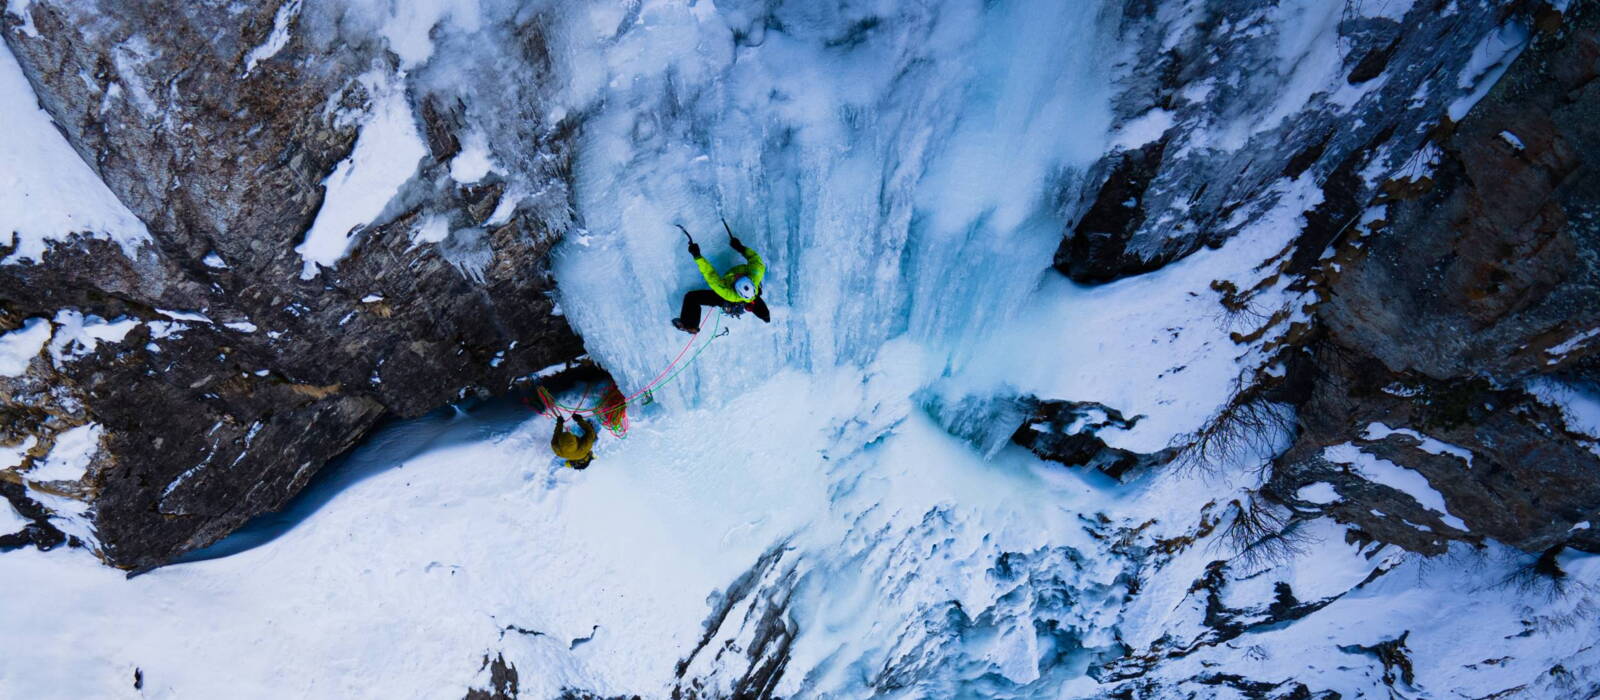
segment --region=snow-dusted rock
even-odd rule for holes
[[[504,391],[511,379],[579,354],[577,339],[553,311],[545,254],[565,231],[564,126],[540,113],[538,79],[518,79],[513,89],[495,88],[494,120],[470,116],[452,77],[462,66],[421,62],[428,35],[407,25],[427,17],[379,15],[382,26],[336,23],[339,7],[289,0],[253,4],[65,2],[39,1],[8,6],[2,59],[17,72],[5,117],[25,117],[36,99],[42,132],[12,135],[32,158],[56,158],[20,180],[38,191],[5,188],[29,201],[19,224],[20,242],[0,235],[0,440],[9,444],[34,435],[45,448],[71,428],[95,422],[101,454],[83,477],[98,551],[115,566],[146,568],[216,540],[257,514],[281,508],[327,460],[345,450],[383,415],[414,416],[475,391]],[[461,184],[450,178],[460,132],[479,158],[516,163]],[[417,246],[407,233],[426,217],[444,223],[441,241]],[[537,77],[541,59],[507,40],[508,60]],[[516,18],[499,17],[494,30],[520,36]],[[38,337],[49,337],[43,361],[32,361]],[[183,309],[180,328],[161,309]],[[104,190],[63,182],[70,175]]]

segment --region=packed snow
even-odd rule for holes
[[[725,408],[749,417],[749,423],[729,427],[717,409],[641,417],[627,441],[603,444],[597,466],[581,473],[552,464],[546,445],[551,424],[516,405],[492,407],[470,417],[441,416],[394,427],[338,471],[315,515],[259,547],[226,557],[162,569],[129,582],[74,555],[19,553],[0,560],[15,588],[33,591],[4,603],[7,618],[25,627],[56,629],[58,642],[0,658],[0,685],[20,692],[36,686],[83,698],[122,685],[137,666],[153,690],[204,695],[460,693],[484,649],[506,645],[522,666],[545,670],[524,675],[524,692],[539,698],[568,684],[604,692],[661,694],[681,653],[700,635],[708,593],[723,588],[777,541],[806,552],[877,546],[871,532],[914,525],[929,513],[944,513],[970,540],[949,563],[949,581],[911,586],[916,595],[892,604],[875,588],[824,588],[807,615],[848,618],[848,609],[895,604],[904,612],[939,603],[963,577],[963,567],[1007,549],[1027,552],[1056,538],[1085,547],[1091,543],[1058,498],[1100,500],[1100,489],[1024,458],[998,473],[901,403],[884,416],[871,411],[900,388],[892,376],[861,386],[858,374],[840,372],[830,378],[787,374]],[[62,629],[25,606],[59,595],[120,602],[83,615],[98,624]],[[884,437],[881,473],[860,474],[861,454],[836,453],[835,431],[862,420],[874,423],[860,439]],[[368,639],[361,668],[333,677],[304,673],[346,653],[352,639]],[[960,596],[977,610],[994,603],[995,592],[969,581]],[[176,611],[155,602],[197,588],[215,591]],[[818,657],[853,634],[843,630],[796,653]],[[61,653],[93,661],[94,673],[74,673],[51,657]],[[883,562],[889,573],[913,574],[916,560]],[[14,671],[39,662],[60,670],[23,674]],[[307,623],[321,631],[309,637],[292,631]],[[822,401],[838,406],[834,412],[805,409]],[[97,625],[128,632],[108,637]]]
[[[31,0],[9,0],[5,6],[5,14],[17,17],[21,23],[17,26],[17,30],[31,37],[38,37],[38,32],[30,10]]]
[[[120,318],[108,320],[92,315],[85,315],[74,309],[63,309],[57,313],[53,321],[55,330],[47,348],[55,366],[59,368],[65,364],[94,352],[101,343],[119,344],[139,323],[138,319]]]
[[[1458,77],[1456,86],[1466,92],[1451,103],[1448,110],[1450,120],[1458,122],[1486,95],[1526,46],[1530,36],[1530,28],[1514,23],[1502,27],[1483,39],[1475,48],[1470,61]]]
[[[461,151],[452,160],[450,164],[451,178],[463,184],[471,184],[479,182],[492,171],[497,171],[486,136],[481,131],[473,130],[468,132],[462,140]]]
[[[1586,330],[1575,334],[1566,340],[1549,348],[1545,352],[1551,357],[1547,361],[1547,365],[1555,365],[1560,363],[1566,355],[1583,346],[1600,334],[1600,328]]]
[[[24,321],[21,327],[13,331],[0,334],[0,376],[12,377],[21,376],[27,369],[30,362],[39,355],[52,335],[52,327],[48,320],[43,318],[32,318]]]
[[[428,216],[421,220],[411,235],[412,244],[434,244],[442,242],[450,236],[450,224],[447,217],[435,214]]]
[[[36,482],[63,481],[78,481],[83,477],[93,456],[98,450],[103,429],[98,424],[90,423],[65,430],[57,435],[53,446],[42,462],[26,473],[28,480]]]
[[[1318,482],[1299,488],[1295,495],[1297,499],[1321,505],[1332,504],[1342,499],[1337,492],[1332,485],[1325,482]]]
[[[1241,374],[1259,369],[1267,360],[1229,339],[1234,330],[1254,331],[1227,319],[1211,286],[1214,280],[1232,280],[1245,289],[1274,275],[1264,259],[1285,246],[1298,228],[1302,212],[1321,201],[1321,194],[1309,177],[1278,183],[1278,204],[1218,250],[1203,251],[1154,272],[1098,286],[1082,286],[1055,275],[1043,283],[1026,310],[981,341],[967,370],[941,383],[940,390],[949,397],[1010,392],[1065,399],[1091,397],[1128,415],[1144,416],[1132,429],[1109,429],[1098,434],[1111,446],[1146,453],[1159,451],[1181,436],[1199,430],[1230,397]],[[1306,301],[1280,281],[1265,287],[1258,299],[1263,308],[1297,308]],[[1265,338],[1287,331],[1286,323],[1268,328]],[[1243,323],[1266,323],[1266,319],[1246,318]]]
[[[29,436],[15,446],[0,446],[0,469],[7,469],[21,465],[28,453],[37,443],[37,439],[33,436]]]
[[[1366,480],[1395,489],[1410,496],[1425,508],[1435,512],[1445,524],[1462,531],[1469,531],[1464,522],[1450,513],[1442,496],[1422,474],[1371,454],[1350,443],[1325,447],[1323,457],[1333,463],[1346,465],[1358,472]]]
[[[32,522],[24,517],[8,502],[0,500],[0,536],[6,535],[20,531]]]
[[[1198,482],[1171,472],[1123,486],[1043,462],[1014,447],[987,462],[925,417],[905,395],[920,369],[899,341],[867,372],[784,373],[715,408],[641,410],[626,441],[603,440],[595,465],[582,473],[555,465],[546,445],[552,422],[514,403],[489,404],[467,414],[449,411],[389,428],[318,482],[294,508],[185,563],[126,580],[80,551],[8,553],[0,561],[10,591],[0,609],[14,629],[48,630],[48,640],[7,637],[0,645],[0,688],[9,696],[93,697],[128,687],[136,667],[153,695],[248,697],[386,695],[459,697],[486,655],[502,654],[520,669],[524,697],[552,697],[568,686],[608,694],[668,695],[686,651],[695,647],[721,592],[776,546],[794,567],[789,615],[800,630],[781,695],[862,697],[872,692],[859,669],[900,665],[911,648],[928,657],[912,680],[921,695],[953,696],[985,687],[1086,698],[1106,689],[1081,670],[1122,641],[1140,649],[1165,635],[1197,633],[1198,609],[1186,589],[1218,552],[1199,541],[1157,572],[1141,571],[1083,518],[1100,512],[1127,526],[1156,517],[1158,537],[1180,535],[1194,523]],[[1284,581],[1305,601],[1362,590],[1291,626],[1260,633],[1268,658],[1247,663],[1256,677],[1310,679],[1345,692],[1379,688],[1382,664],[1337,649],[1410,628],[1418,665],[1419,687],[1492,687],[1499,676],[1460,668],[1475,647],[1506,646],[1523,678],[1543,659],[1575,652],[1583,636],[1560,626],[1529,640],[1515,596],[1448,596],[1451,588],[1492,589],[1518,560],[1495,548],[1491,566],[1449,568],[1423,579],[1413,573],[1420,562],[1388,548],[1378,556],[1346,543],[1340,526],[1319,519],[1301,563],[1241,577],[1225,601],[1232,607],[1271,601],[1273,582]],[[1565,565],[1580,581],[1600,580],[1589,558]],[[954,609],[980,622],[967,634],[945,622]],[[1199,657],[1174,662],[1186,669],[1229,650],[1202,645]],[[1039,636],[1040,625],[1060,628],[1061,636]],[[1362,586],[1376,569],[1398,569]]]
[[[1362,437],[1367,440],[1381,440],[1391,435],[1402,435],[1417,441],[1417,449],[1431,454],[1454,456],[1470,466],[1474,457],[1471,452],[1456,445],[1443,442],[1410,429],[1396,429],[1379,422],[1373,422],[1368,425],[1364,431]]]
[[[1159,140],[1165,132],[1174,125],[1174,116],[1169,110],[1153,109],[1119,128],[1112,136],[1112,146],[1125,149],[1135,149]]]
[[[34,263],[42,259],[51,244],[65,243],[75,235],[112,241],[129,257],[137,256],[137,249],[151,240],[145,225],[127,208],[64,139],[38,101],[9,47],[0,42],[0,105],[0,132],[6,135],[0,142],[0,174],[0,251],[15,246],[2,260],[0,265]],[[12,3],[6,10],[26,17],[27,4]]]
[[[292,24],[299,14],[303,0],[288,0],[279,7],[274,16],[273,26],[266,40],[260,45],[252,49],[246,57],[244,75],[248,76],[260,62],[272,58],[288,44]]]
[[[1591,439],[1588,449],[1600,455],[1600,391],[1595,386],[1563,382],[1549,378],[1540,377],[1527,381],[1526,388],[1538,400],[1559,409],[1569,431],[1575,432]]]
[[[380,216],[389,202],[416,171],[420,161],[427,154],[402,82],[403,75],[389,75],[375,71],[363,77],[363,84],[371,96],[371,109],[365,116],[352,153],[324,181],[325,199],[304,239],[295,249],[304,259],[302,279],[314,278],[322,268],[330,268],[347,255],[356,235]]]

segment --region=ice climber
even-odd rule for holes
[[[748,309],[764,322],[770,322],[770,312],[760,294],[766,268],[764,262],[754,249],[747,247],[733,234],[725,221],[723,221],[730,245],[747,259],[747,263],[733,267],[725,273],[719,274],[714,266],[702,256],[699,247],[685,229],[679,226],[688,240],[688,249],[709,288],[690,291],[684,295],[679,316],[672,321],[675,328],[690,333],[698,333],[703,306],[718,306],[731,316],[738,317]]]
[[[581,437],[565,430],[565,417],[558,414],[554,432],[551,439],[551,448],[556,455],[565,460],[568,466],[580,470],[585,469],[593,460],[592,449],[597,437],[595,426],[582,416],[574,413],[574,418],[583,433]]]

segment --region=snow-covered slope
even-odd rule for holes
[[[567,689],[662,698],[679,689],[726,697],[740,682],[784,696],[1089,697],[1118,691],[1164,696],[1167,682],[1203,695],[1224,694],[1229,679],[1383,696],[1397,658],[1362,650],[1401,638],[1407,689],[1425,696],[1480,696],[1524,684],[1558,689],[1552,666],[1583,679],[1592,665],[1593,631],[1582,623],[1600,579],[1600,560],[1569,555],[1565,594],[1512,578],[1524,558],[1496,546],[1432,561],[1386,546],[1347,542],[1344,529],[1324,519],[1303,526],[1297,555],[1268,568],[1226,564],[1229,483],[1168,471],[1119,485],[1092,472],[1067,472],[1014,446],[986,461],[945,433],[906,398],[920,367],[915,349],[896,342],[866,372],[782,373],[718,409],[646,411],[625,441],[603,443],[595,466],[582,473],[554,465],[545,445],[551,425],[516,403],[492,404],[463,415],[449,412],[389,428],[309,491],[305,503],[217,558],[171,566],[128,580],[79,553],[23,550],[0,557],[7,588],[0,687],[8,697],[241,697],[460,696],[488,655],[516,667],[523,697],[552,697]]]

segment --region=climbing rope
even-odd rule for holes
[[[565,410],[571,415],[597,415],[607,417],[622,410],[620,419],[603,420],[604,426],[618,438],[625,438],[630,423],[625,408],[644,396],[647,402],[652,398],[654,390],[672,381],[697,359],[714,340],[727,334],[728,330],[721,327],[722,310],[717,309],[714,318],[714,326],[706,341],[680,365],[686,353],[693,347],[703,332],[697,331],[667,366],[653,379],[631,395],[624,397],[622,401],[606,403],[607,396],[599,397],[595,405],[587,408],[575,407],[559,403],[543,386],[538,386],[537,391],[545,407],[540,413],[546,416],[560,415],[560,411]],[[581,406],[591,391],[590,386],[577,403]]]

